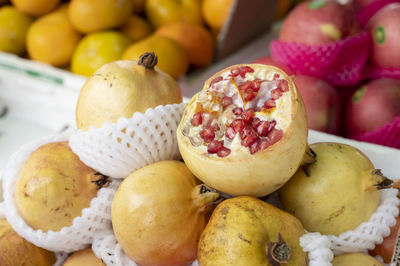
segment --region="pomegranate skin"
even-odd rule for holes
[[[339,96],[337,90],[332,86],[323,80],[308,76],[302,75],[295,75],[295,83],[302,97],[306,108],[307,114],[308,128],[315,130],[334,134],[338,133],[339,127],[340,113]]]
[[[367,25],[367,29],[371,34],[373,41],[371,55],[371,63],[377,67],[386,68],[400,68],[400,51],[399,47],[400,39],[400,3],[393,3],[382,8],[378,13],[373,16]]]
[[[359,31],[358,26],[350,6],[343,6],[334,1],[327,0],[325,1],[306,1],[299,4],[288,15],[282,26],[279,37],[279,41],[290,42],[294,42],[315,45],[328,44],[342,39],[355,32]]]
[[[285,184],[296,171],[302,162],[307,146],[307,139],[308,131],[305,107],[302,99],[296,88],[292,78],[280,69],[275,67],[258,64],[250,64],[246,65],[237,65],[231,66],[215,74],[204,83],[203,91],[210,87],[210,83],[217,77],[224,75],[232,69],[243,67],[252,67],[256,72],[260,70],[268,72],[278,73],[282,78],[288,82],[288,87],[290,94],[290,101],[286,106],[290,106],[291,113],[281,119],[291,119],[278,142],[268,147],[255,153],[253,153],[239,145],[232,148],[232,152],[227,157],[220,157],[210,154],[192,145],[188,137],[184,135],[185,124],[190,123],[191,118],[196,112],[196,108],[200,92],[193,96],[186,106],[182,119],[178,127],[177,132],[178,147],[186,165],[196,177],[206,184],[218,190],[231,195],[246,195],[259,197],[267,195],[278,189]]]
[[[371,81],[361,86],[353,95],[348,103],[345,116],[346,122],[346,132],[348,136],[356,136],[371,131],[383,126],[393,121],[396,116],[400,116],[400,80],[383,78]]]

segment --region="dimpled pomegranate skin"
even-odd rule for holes
[[[180,152],[187,166],[195,176],[208,185],[218,190],[231,195],[247,195],[259,197],[267,195],[275,191],[285,184],[296,171],[301,163],[306,151],[308,131],[306,113],[304,104],[291,77],[280,69],[275,67],[258,64],[250,64],[246,65],[235,65],[227,68],[217,73],[206,81],[203,90],[209,88],[211,83],[215,78],[220,76],[234,68],[248,66],[256,70],[263,68],[267,71],[278,72],[282,78],[288,82],[289,87],[291,111],[289,126],[284,130],[283,135],[279,141],[265,149],[252,154],[248,149],[234,149],[228,156],[222,157],[210,153],[192,145],[188,137],[184,135],[183,130],[196,112],[196,109],[199,93],[193,96],[186,106],[182,119],[177,130],[177,139]]]

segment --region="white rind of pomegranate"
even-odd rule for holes
[[[307,122],[304,104],[291,77],[280,69],[272,66],[259,64],[242,64],[229,67],[217,73],[207,80],[202,90],[194,96],[186,106],[182,119],[177,130],[177,139],[180,152],[186,164],[195,176],[208,185],[222,192],[232,195],[249,195],[258,197],[267,195],[278,189],[288,181],[301,164],[307,148]]]

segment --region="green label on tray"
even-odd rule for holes
[[[363,86],[357,90],[353,96],[352,100],[355,104],[356,103],[362,98],[365,93],[367,88],[365,87],[367,86]]]
[[[375,29],[374,36],[375,41],[379,44],[384,44],[386,36],[385,35],[385,31],[384,27],[380,26],[379,26]]]
[[[44,80],[48,81],[61,85],[64,83],[62,78],[51,75],[37,71],[30,69],[17,66],[0,62],[0,67],[17,72],[21,73]]]
[[[308,5],[308,7],[311,9],[315,9],[313,10],[318,9],[324,7],[326,3],[326,0],[313,0],[315,1],[311,1]]]

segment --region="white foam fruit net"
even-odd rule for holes
[[[331,262],[334,256],[331,247],[331,240],[326,236],[322,235],[319,233],[307,233],[300,237],[300,244],[303,249],[303,251],[308,253],[308,266],[332,266]]]
[[[368,249],[373,249],[378,244],[382,243],[383,239],[390,234],[390,228],[395,225],[397,216],[399,215],[399,210],[398,208],[400,201],[397,196],[398,190],[396,189],[383,189],[380,204],[375,213],[373,213],[368,221],[361,224],[353,230],[344,232],[338,236],[331,235],[327,235],[332,242],[331,248],[336,256],[342,253],[355,252],[367,252]]]
[[[35,230],[26,224],[18,212],[14,197],[14,191],[19,172],[25,162],[32,152],[42,145],[47,143],[67,140],[68,136],[61,134],[45,137],[27,144],[14,153],[9,159],[7,163],[3,178],[4,202],[5,214],[8,221],[16,232],[24,238],[35,245],[54,252],[71,252],[85,248],[92,243],[93,238],[98,232],[107,228],[111,225],[111,202],[121,180],[112,179],[109,185],[100,189],[96,197],[91,200],[89,207],[82,210],[82,215],[74,219],[71,226],[62,228],[60,231],[52,231],[44,232],[41,230]]]
[[[102,259],[104,263],[108,266],[138,266],[135,262],[127,256],[119,244],[117,240],[111,227],[108,228],[108,229],[98,233],[94,238],[92,245],[92,249],[96,256]],[[196,260],[190,265],[193,266],[199,266]]]
[[[134,171],[146,165],[163,160],[180,159],[180,154],[178,148],[176,136],[176,130],[182,116],[185,105],[185,103],[177,104],[161,105],[154,108],[147,109],[145,113],[135,112],[131,118],[121,118],[114,124],[106,123],[100,128],[90,127],[88,131],[78,130],[72,133],[69,142],[71,148],[80,158],[83,162],[92,168],[108,176],[115,178],[124,178]]]

